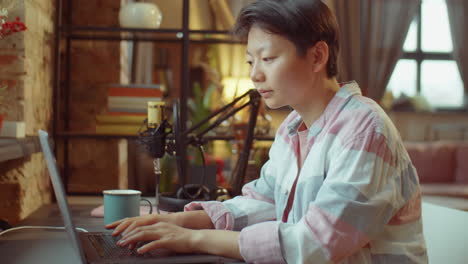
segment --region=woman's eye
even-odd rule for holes
[[[246,63],[251,66],[252,66],[252,61],[247,61]]]
[[[265,57],[267,58],[263,58],[264,63],[265,62],[269,62],[271,61],[276,57]]]

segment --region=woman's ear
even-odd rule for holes
[[[323,70],[326,70],[326,66],[329,58],[329,48],[326,42],[322,41],[318,41],[313,47],[309,48],[307,52],[307,56],[309,60],[312,64],[314,73],[315,72],[319,72]]]

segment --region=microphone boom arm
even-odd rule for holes
[[[261,97],[255,89],[252,89],[236,98],[230,103],[216,111],[183,133],[183,138],[187,138],[182,147],[186,148],[187,145],[192,144],[197,146],[203,143],[203,136],[207,133],[238,112],[248,106],[250,106],[250,115],[242,151],[240,154],[235,167],[231,176],[232,190],[232,195],[239,195],[245,178],[250,151],[253,143],[255,126],[256,126],[257,117],[259,110]],[[223,113],[224,114],[216,119],[216,121],[203,130],[193,135],[194,131],[201,127],[215,117]],[[235,104],[249,95],[249,101],[235,108]],[[223,112],[228,111],[227,114]]]

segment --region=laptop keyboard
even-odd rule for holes
[[[120,247],[115,244],[121,238],[117,237],[114,237],[110,234],[91,234],[87,236],[98,253],[101,258],[118,258],[130,256],[140,256],[144,257],[148,254],[141,255],[136,252],[137,247],[133,250],[131,250],[126,247]]]

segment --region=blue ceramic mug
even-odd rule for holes
[[[149,203],[150,208],[149,213],[152,214],[152,206],[150,201],[146,199],[141,198],[141,192],[136,190],[130,190],[127,189],[123,190],[103,190],[104,200],[104,224],[106,225],[127,217],[134,217],[140,215],[140,202],[143,201]]]

